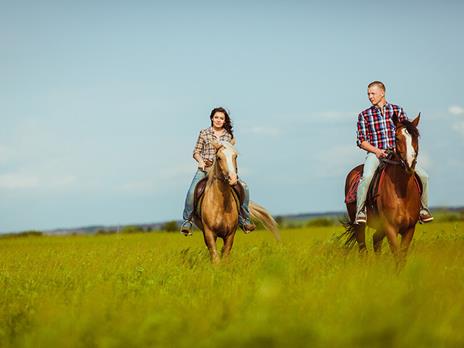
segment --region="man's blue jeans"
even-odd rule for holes
[[[194,207],[194,191],[196,186],[200,180],[207,176],[207,173],[199,169],[198,169],[192,181],[187,194],[185,201],[185,205],[183,213],[183,217],[184,221],[190,220],[192,218]],[[239,223],[241,227],[245,223],[251,223],[250,217],[249,206],[249,190],[247,184],[243,181],[239,179],[244,189],[245,195],[243,203],[241,207],[241,211],[239,217]]]
[[[363,174],[360,180],[357,192],[357,213],[359,213],[364,206],[365,201],[367,197],[367,192],[372,179],[375,172],[380,163],[379,159],[378,159],[374,153],[368,153],[366,157],[364,165]],[[421,200],[422,208],[428,209],[428,174],[420,167],[416,165],[415,170],[420,179],[422,183],[423,189]]]

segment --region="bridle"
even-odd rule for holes
[[[228,184],[230,179],[230,178],[229,174],[225,175],[222,171],[219,164],[215,162],[217,162],[217,157],[216,155],[216,159],[214,164],[219,166],[219,170],[220,174],[218,175],[217,176],[215,172],[213,175],[213,178],[217,180],[221,181]],[[237,179],[238,177],[238,168],[235,168],[235,170],[237,174]]]

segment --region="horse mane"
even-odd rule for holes
[[[404,121],[400,122],[400,125],[405,127],[409,134],[414,137],[419,137],[420,135],[418,128],[410,121],[408,120],[402,120]]]

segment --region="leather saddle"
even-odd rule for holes
[[[201,215],[201,202],[203,198],[208,178],[207,176],[199,181],[195,188],[194,193],[194,214],[200,217]],[[240,181],[236,181],[238,183],[231,187],[234,189],[232,191],[237,202],[238,202],[239,212],[245,198],[245,191]]]
[[[387,163],[381,162],[379,166],[376,170],[373,177],[369,187],[365,204],[367,207],[372,209],[377,210],[376,205],[376,199],[379,194],[379,188],[381,179],[384,174]],[[357,198],[357,191],[359,184],[361,178],[363,173],[363,165],[361,165],[357,171],[356,175],[349,188],[346,194],[345,203],[355,203]],[[415,175],[415,181],[418,188],[421,195],[422,193],[422,184],[420,179],[416,173]]]

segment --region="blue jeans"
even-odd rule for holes
[[[198,169],[190,185],[185,201],[185,205],[183,213],[183,219],[186,221],[191,219],[193,214],[194,206],[194,191],[196,186],[200,180],[207,176],[207,173],[199,169]],[[240,226],[243,226],[244,223],[251,223],[250,217],[249,206],[249,189],[246,183],[239,179],[244,189],[245,195],[243,203],[240,210],[239,221]]]
[[[357,192],[357,213],[359,213],[364,206],[365,201],[367,197],[367,192],[372,179],[375,172],[380,163],[379,159],[378,159],[374,153],[368,153],[365,160],[363,172],[362,176],[360,180]],[[428,174],[420,167],[416,165],[415,170],[421,181],[423,188],[421,199],[422,207],[428,209]]]

